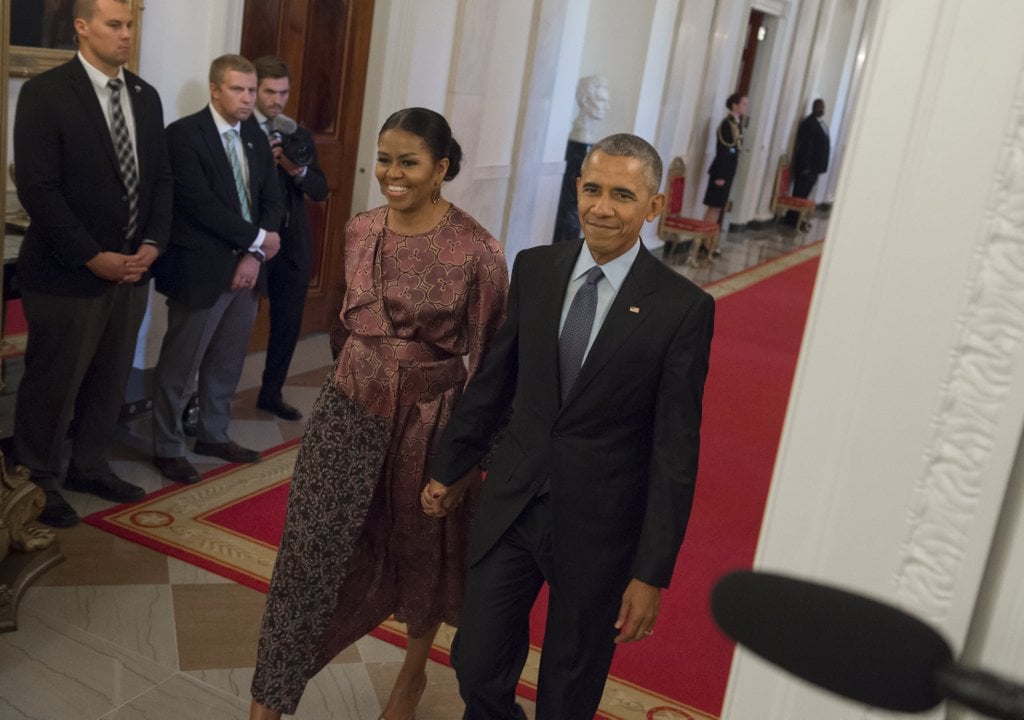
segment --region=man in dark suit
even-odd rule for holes
[[[210,67],[210,106],[168,125],[167,137],[174,177],[174,208],[170,245],[154,269],[157,290],[168,296],[168,324],[154,376],[154,465],[169,479],[184,483],[198,482],[199,475],[187,458],[182,416],[198,372],[199,418],[194,452],[236,462],[258,462],[260,453],[237,444],[228,437],[232,398],[240,376],[258,303],[257,293],[265,286],[264,261],[275,256],[281,243],[277,232],[282,209],[273,157],[265,136],[251,117],[256,95],[256,74],[251,62],[236,54],[215,58]]]
[[[792,193],[794,197],[805,198],[809,197],[817,181],[819,175],[827,171],[830,153],[830,140],[827,126],[822,119],[825,112],[824,99],[814,99],[811,112],[799,125],[791,164],[793,184]],[[795,227],[799,219],[799,212],[789,211],[785,219],[786,223]]]
[[[82,0],[75,5],[74,22],[80,53],[67,63],[29,80],[20,91],[14,130],[16,181],[20,200],[31,220],[19,254],[18,275],[29,332],[24,375],[18,388],[13,449],[16,461],[30,470],[32,479],[47,493],[41,521],[61,528],[78,523],[78,516],[57,490],[62,448],[73,419],[74,439],[64,487],[120,502],[139,500],[145,491],[116,477],[107,460],[132,362],[138,330],[147,304],[149,267],[168,242],[172,184],[166,148],[161,101],[155,89],[122,67],[130,58],[132,14],[127,0]]]
[[[658,192],[662,163],[653,147],[634,135],[613,135],[593,145],[577,181],[579,215],[586,240],[533,248],[519,253],[513,270],[507,320],[456,408],[436,452],[432,478],[420,497],[426,513],[440,516],[459,502],[467,486],[480,478],[479,464],[507,418],[488,469],[470,541],[466,599],[452,653],[468,720],[511,720],[522,716],[513,694],[528,651],[528,614],[543,582],[551,589],[538,689],[537,720],[591,719],[597,709],[616,643],[643,639],[652,633],[662,589],[668,586],[690,513],[696,476],[703,392],[713,326],[714,303],[709,295],[656,260],[639,241],[640,228],[660,214],[665,197]]]
[[[325,200],[328,193],[327,181],[317,162],[315,143],[310,132],[282,114],[290,94],[290,72],[283,60],[275,56],[264,56],[254,60],[258,81],[255,117],[270,139],[284,205],[284,214],[280,229],[281,249],[277,256],[267,264],[268,297],[270,305],[270,327],[265,366],[256,406],[286,420],[298,421],[302,418],[301,412],[283,399],[282,390],[300,333],[312,262],[312,239],[305,198],[317,201]]]

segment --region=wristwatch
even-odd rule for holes
[[[255,258],[258,262],[263,263],[266,259],[265,253],[260,249],[253,249],[247,251],[251,256]]]

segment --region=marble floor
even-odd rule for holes
[[[0,719],[15,720],[231,720],[246,718],[258,630],[264,603],[263,594],[83,524],[57,533],[66,561],[47,572],[24,595],[18,612],[18,630],[0,635]],[[377,718],[402,660],[401,650],[368,636],[340,654],[310,685],[295,718],[369,720]],[[698,269],[687,266],[683,248],[665,262],[702,285],[764,262],[824,236],[827,219],[818,216],[806,235],[775,227],[729,233],[721,240],[722,257]],[[279,421],[254,407],[263,354],[249,356],[234,406],[233,437],[242,444],[263,450],[301,435],[303,424]],[[124,424],[113,464],[120,475],[152,492],[167,484],[149,463],[149,417],[144,414]],[[286,399],[308,414],[331,361],[326,336],[316,335],[302,340],[285,393]],[[452,670],[432,662],[428,670],[429,683],[416,716],[420,720],[450,720],[461,717],[462,707]],[[112,505],[92,496],[67,491],[66,497],[82,516]],[[201,456],[188,456],[202,473],[217,466]],[[528,716],[533,717],[533,705],[524,701]]]

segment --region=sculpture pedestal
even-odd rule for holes
[[[29,586],[51,568],[64,560],[57,542],[53,542],[46,549],[30,552],[11,551],[0,563],[0,633],[17,630],[17,608],[22,596]]]
[[[581,238],[581,231],[579,222],[577,200],[576,181],[580,174],[582,164],[592,145],[572,140],[568,140],[565,154],[566,167],[564,172],[552,242],[558,242],[564,240],[575,240]]]

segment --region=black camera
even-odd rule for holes
[[[312,143],[295,135],[298,126],[293,120],[282,115],[277,115],[272,122],[272,129],[269,134],[271,144],[280,146],[284,155],[297,166],[304,167],[311,164],[315,155],[315,150]]]

